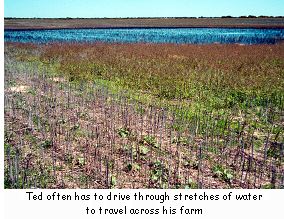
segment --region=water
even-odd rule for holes
[[[281,40],[284,40],[284,29],[254,29],[250,28],[246,29],[224,28],[135,28],[125,29],[71,29],[49,30],[5,30],[4,35],[5,42],[26,42],[41,43],[64,42],[107,42],[130,43],[142,42],[149,43],[166,43],[189,44],[207,44],[211,43],[232,44],[274,44]]]

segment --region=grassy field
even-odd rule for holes
[[[137,44],[69,43],[42,45],[5,43],[5,188],[185,188],[283,188],[283,181],[284,81],[284,44],[268,45],[185,45],[163,44]]]
[[[5,29],[46,29],[69,28],[111,28],[142,27],[236,27],[245,28],[249,27],[254,28],[284,28],[284,20],[283,16],[278,18],[129,18],[119,19],[121,18],[113,19],[109,18],[93,19],[47,19],[5,19],[4,23]]]

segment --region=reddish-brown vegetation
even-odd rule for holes
[[[142,44],[56,44],[46,45],[6,44],[5,57],[5,188],[182,188],[283,188],[283,86],[283,44],[246,46],[236,45],[164,45]]]
[[[50,19],[5,19],[5,29],[45,29],[68,28],[124,28],[135,27],[139,28],[144,27],[230,27],[249,28],[247,27],[256,28],[284,28],[284,17],[278,18],[165,18],[144,18],[114,19],[69,19],[58,19],[54,18]]]

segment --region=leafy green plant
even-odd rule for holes
[[[64,119],[58,119],[57,123],[60,124],[66,124],[66,120]]]
[[[110,186],[112,189],[116,187],[117,183],[117,180],[115,176],[113,175],[111,175],[110,180]]]
[[[90,119],[89,118],[89,116],[87,112],[78,112],[78,117],[84,120]]]
[[[184,131],[185,129],[185,128],[184,124],[177,122],[172,125],[173,130],[180,132]]]
[[[229,169],[226,169],[220,165],[217,165],[213,166],[213,172],[215,176],[222,179],[227,182],[231,182],[231,180],[232,180],[234,176],[233,175]]]
[[[34,96],[36,95],[36,90],[31,88],[31,89],[28,90],[28,93]]]
[[[270,157],[274,158],[275,159],[280,159],[281,155],[281,152],[283,155],[284,145],[283,143],[272,142],[268,150],[267,151],[267,156]]]
[[[172,143],[174,143],[182,145],[188,145],[189,144],[189,140],[186,138],[181,136],[179,137],[175,137],[172,139]]]
[[[151,146],[157,148],[159,147],[158,143],[157,143],[155,138],[152,136],[146,135],[148,136],[144,136],[142,143],[146,145]]]
[[[184,188],[187,189],[198,189],[198,184],[195,182],[194,182],[190,177],[187,182],[187,183]]]
[[[183,162],[183,166],[187,168],[199,169],[198,168],[198,161],[194,159],[191,160],[187,159]]]
[[[132,165],[131,163],[127,164],[126,168],[127,170],[128,171],[139,171],[141,169],[140,165],[136,163],[132,163]]]
[[[51,146],[53,145],[51,140],[46,140],[44,141],[39,145],[43,148],[46,149],[53,147]]]
[[[76,124],[70,128],[72,129],[70,130],[74,131],[78,130],[80,128],[80,124]]]
[[[85,159],[82,157],[78,157],[77,160],[77,164],[80,166],[84,166],[85,164]]]
[[[150,179],[155,183],[159,182],[162,183],[167,181],[167,172],[168,172],[166,168],[161,162],[162,161],[158,160],[154,162],[153,161],[150,165],[151,169]]]
[[[148,149],[147,147],[142,145],[141,147],[140,145],[140,155],[145,155],[143,156],[147,155],[150,150],[149,151],[149,147]]]
[[[260,188],[265,189],[275,189],[275,185],[274,185],[270,183],[264,185]]]
[[[72,164],[74,158],[72,154],[71,153],[67,153],[67,155],[66,153],[64,158],[65,162],[69,163],[67,164]]]
[[[79,179],[80,183],[84,184],[87,183],[88,179],[88,176],[83,174],[80,174]]]
[[[127,138],[130,134],[130,133],[129,129],[125,128],[120,128],[120,130],[119,128],[117,132],[119,136],[123,138]]]

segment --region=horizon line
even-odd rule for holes
[[[171,16],[167,17],[163,16],[153,17],[149,16],[137,17],[68,17],[70,16],[64,17],[4,17],[4,19],[165,19],[169,18],[180,19],[189,19],[208,18],[284,18],[284,15],[278,15],[274,16],[268,15],[261,15],[257,16],[253,15],[247,15],[235,16],[226,15],[222,16],[200,16],[196,17],[188,16]]]

